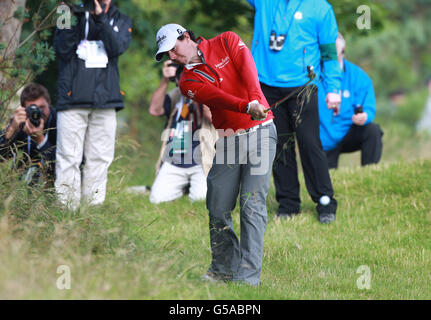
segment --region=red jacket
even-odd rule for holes
[[[261,89],[255,64],[250,51],[237,34],[227,31],[209,40],[198,38],[198,47],[201,52],[204,63],[190,68],[185,67],[179,85],[183,94],[200,103],[206,104],[210,108],[212,115],[212,121],[216,129],[231,129],[235,130],[246,129],[273,118],[272,112],[269,111],[266,119],[262,121],[251,120],[251,116],[245,112],[249,102],[257,100],[269,109],[268,103]]]

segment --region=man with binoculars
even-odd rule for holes
[[[22,177],[29,183],[40,182],[46,178],[49,181],[53,182],[54,174],[54,165],[56,149],[56,111],[50,107],[50,97],[46,88],[39,84],[31,83],[24,88],[20,97],[21,106],[16,109],[6,129],[0,133],[0,158],[16,158],[18,150],[22,150],[26,155],[23,160],[28,160],[26,174]]]

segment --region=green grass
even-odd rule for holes
[[[339,207],[336,223],[328,226],[318,223],[313,203],[306,192],[301,174],[302,214],[292,220],[280,221],[273,216],[277,208],[274,186],[270,188],[268,199],[269,218],[266,233],[261,287],[254,288],[232,284],[210,284],[199,281],[210,262],[208,217],[204,202],[192,203],[185,197],[177,201],[156,206],[149,203],[148,198],[125,193],[126,187],[134,185],[151,185],[154,178],[154,167],[160,144],[158,133],[163,125],[163,120],[144,117],[142,134],[138,142],[123,134],[117,142],[116,158],[110,169],[107,201],[102,207],[83,208],[75,214],[57,206],[54,195],[28,189],[17,181],[16,175],[9,172],[9,162],[0,166],[0,299],[431,299],[431,272],[429,272],[431,240],[431,160],[431,144],[429,137],[415,134],[403,124],[395,123],[384,127],[384,150],[381,164],[360,169],[359,153],[341,155],[340,169],[331,172]],[[71,290],[57,290],[57,267],[67,265],[71,272]],[[371,290],[359,290],[356,283],[360,275],[356,271],[364,264],[371,269]],[[239,211],[237,207],[233,214],[236,230],[239,231]]]
[[[88,208],[84,207],[75,214],[57,206],[53,194],[28,190],[9,173],[7,164],[1,166],[0,211],[0,299],[431,299],[431,160],[423,160],[398,162],[396,157],[403,157],[401,152],[392,159],[388,158],[377,166],[359,168],[354,164],[344,166],[331,174],[339,206],[336,224],[322,225],[318,222],[313,203],[302,186],[303,213],[291,220],[279,221],[274,216],[277,205],[272,185],[268,197],[269,216],[265,239],[262,279],[262,285],[258,288],[233,284],[207,284],[199,279],[210,263],[208,220],[205,202],[192,203],[185,197],[175,202],[158,205],[149,204],[148,197],[124,193],[126,187],[135,184],[151,184],[154,172],[153,167],[156,156],[131,140],[123,137],[118,144],[117,158],[110,170],[107,200],[103,206]],[[71,272],[71,290],[57,290],[57,267],[67,265]],[[371,287],[368,291],[357,288],[358,268],[363,265],[371,269]],[[233,213],[236,231],[240,228],[238,206]],[[356,161],[354,156],[342,156]],[[160,142],[152,141],[154,147]]]

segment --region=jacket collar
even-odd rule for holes
[[[196,39],[196,43],[198,43],[198,49],[202,51],[201,52],[205,54],[207,51],[209,41],[204,38],[201,36],[200,36]]]

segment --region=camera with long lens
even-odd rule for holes
[[[363,107],[360,105],[359,105],[355,107],[354,114],[363,113]]]
[[[281,51],[284,45],[286,37],[286,34],[284,34],[277,36],[275,31],[271,31],[269,43],[269,46],[270,50],[277,51]]]
[[[180,65],[175,63],[171,63],[167,66],[171,67],[175,67],[178,71],[178,69]],[[172,76],[174,77],[170,77],[169,80],[171,82],[175,82],[176,78],[176,76]]]
[[[35,127],[39,127],[42,116],[42,110],[36,105],[32,104],[25,109],[27,117],[30,121]]]

